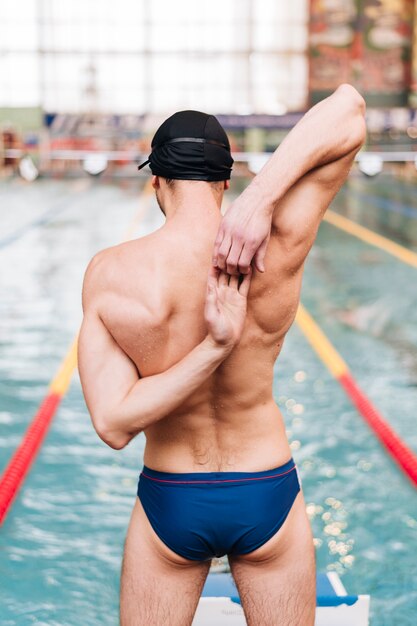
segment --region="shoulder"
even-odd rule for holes
[[[128,254],[126,248],[130,242],[127,242],[104,249],[96,253],[89,262],[84,275],[83,286],[83,307],[90,305],[97,300],[100,295],[105,293],[112,289],[112,285],[117,284],[118,279],[122,273],[123,262]]]
[[[96,253],[89,262],[84,275],[82,293],[82,299],[83,309],[92,305],[101,291],[106,288],[108,282],[110,265],[113,255],[112,248],[108,248]]]
[[[98,302],[113,293],[122,293],[129,282],[129,277],[132,272],[132,268],[135,268],[135,275],[142,274],[143,280],[143,271],[146,265],[143,261],[146,243],[143,238],[125,242],[102,250],[95,254],[89,262],[84,275],[82,294],[82,298],[83,308],[93,306],[97,307]]]

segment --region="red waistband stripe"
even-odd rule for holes
[[[285,475],[296,469],[296,464],[293,467],[286,471],[278,474],[274,474],[266,476],[258,477],[250,477],[234,479],[224,479],[190,480],[191,481],[183,480],[175,480],[163,479],[152,477],[142,472],[141,475],[147,478],[156,482],[175,484],[202,484],[223,483],[264,480],[267,479],[274,478]]]

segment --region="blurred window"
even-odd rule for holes
[[[183,108],[192,108],[221,113],[276,113],[304,108],[307,94],[307,0],[293,0],[289,3],[276,0],[178,0],[171,2],[164,0],[72,0],[64,3],[53,0],[20,0],[16,3],[0,2],[0,106],[43,106],[45,110],[63,112],[167,113]]]

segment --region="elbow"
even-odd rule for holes
[[[346,122],[345,127],[348,131],[348,135],[346,143],[346,151],[350,152],[359,150],[365,142],[366,138],[366,124],[365,120],[366,104],[364,99],[360,93],[350,84],[342,84],[337,89],[335,93],[338,97],[342,99],[342,106],[344,121]]]
[[[366,109],[366,103],[362,95],[358,92],[356,88],[351,85],[347,83],[343,83],[336,89],[335,94],[343,99],[343,101],[348,107],[351,112],[364,116]]]
[[[103,442],[111,448],[115,450],[121,450],[129,443],[130,439],[120,435],[116,435],[113,433],[98,433]]]
[[[93,420],[93,424],[96,431],[98,435],[103,442],[110,447],[115,450],[121,450],[128,444],[132,437],[131,436],[116,429],[103,418]]]
[[[352,118],[349,139],[351,150],[348,150],[356,153],[364,144],[366,139],[366,124],[364,116],[361,114]]]

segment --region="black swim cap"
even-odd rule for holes
[[[155,134],[151,143],[152,151],[147,160],[138,167],[139,170],[149,163],[152,174],[171,179],[214,181],[220,181],[230,179],[232,166],[234,161],[231,155],[230,144],[226,133],[214,115],[192,110],[186,110],[177,112],[164,121]]]

